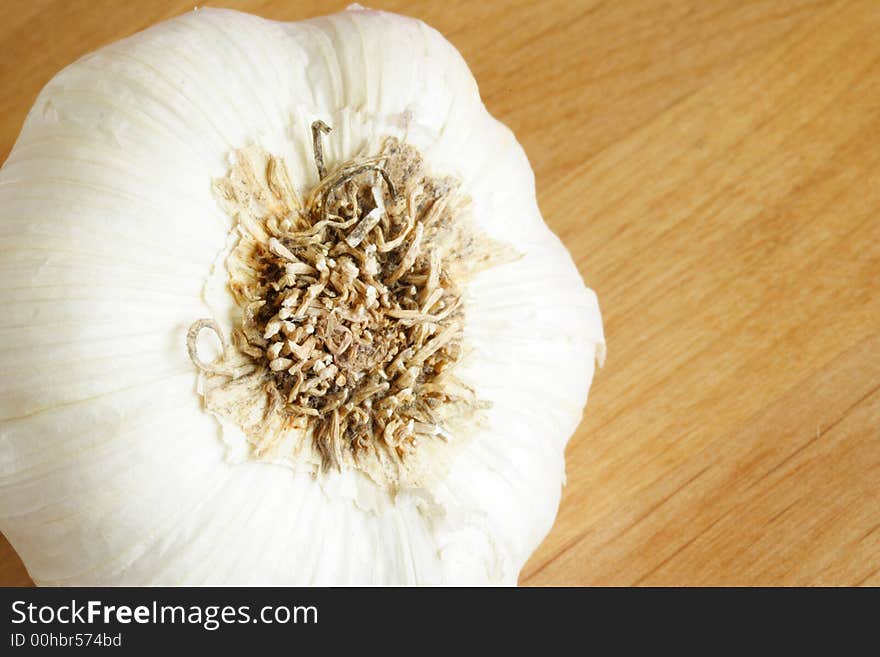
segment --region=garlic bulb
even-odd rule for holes
[[[451,45],[423,22],[354,7],[337,15],[286,25],[231,11],[197,10],[92,53],[59,73],[40,94],[0,175],[0,261],[4,304],[0,441],[0,525],[38,584],[510,584],[553,523],[564,475],[564,446],[578,423],[604,342],[597,301],[537,209],[531,168],[511,132],[487,114],[466,64]]]

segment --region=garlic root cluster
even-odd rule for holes
[[[235,223],[239,241],[227,261],[229,288],[241,312],[228,345],[215,321],[203,318],[193,324],[186,339],[191,359],[205,375],[205,407],[244,428],[256,459],[276,455],[283,444],[289,456],[308,462],[320,461],[320,470],[356,468],[390,490],[421,484],[417,454],[420,443],[449,440],[448,418],[468,419],[481,405],[472,389],[454,376],[454,366],[461,354],[464,321],[462,285],[477,272],[510,256],[510,249],[478,233],[464,215],[466,203],[455,179],[430,177],[416,149],[389,137],[376,155],[357,157],[327,173],[320,136],[331,129],[319,120],[313,124],[315,164],[321,180],[301,202],[282,160],[264,152],[240,151],[231,174],[215,183],[215,193]],[[216,331],[224,344],[222,364],[204,363],[197,355],[196,340],[202,327]],[[441,451],[434,449],[423,469],[440,469]],[[292,445],[283,438],[291,434],[297,437]]]

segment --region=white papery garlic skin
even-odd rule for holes
[[[0,527],[40,585],[257,584],[514,584],[525,561],[549,530],[556,514],[564,472],[564,447],[580,420],[597,360],[604,355],[604,339],[596,297],[583,283],[567,251],[545,225],[537,207],[532,170],[513,134],[487,113],[470,72],[458,52],[433,29],[414,19],[358,8],[300,23],[279,23],[231,11],[202,9],[168,21],[86,56],[57,75],[40,94],[0,175],[0,293],[6,310],[0,317]],[[491,239],[510,246],[521,256],[480,272],[466,284],[463,354],[455,371],[489,407],[454,435],[455,454],[424,483],[391,490],[352,466],[322,472],[295,458],[255,459],[240,427],[206,411],[185,343],[187,330],[196,318],[213,318],[228,333],[237,316],[224,263],[235,242],[234,223],[212,192],[212,181],[226,177],[240,149],[255,147],[282,159],[301,198],[318,183],[309,126],[319,119],[334,128],[323,144],[328,167],[374,151],[390,136],[417,149],[433,173],[456,177],[470,201],[468,220]]]

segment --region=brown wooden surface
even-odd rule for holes
[[[522,573],[522,584],[802,585],[806,584],[880,584],[880,41],[880,2],[645,0],[481,3],[426,0],[372,3],[424,19],[445,34],[469,61],[490,111],[515,130],[533,162],[544,217],[567,245],[602,304],[609,347],[609,360],[594,383],[588,414],[568,448],[568,482],[556,526]],[[0,155],[4,160],[39,89],[58,69],[91,49],[193,7],[190,2],[8,1],[0,3],[0,89]],[[272,18],[290,20],[337,10],[347,2],[241,1],[226,4]],[[31,581],[6,541],[0,547],[0,584]]]

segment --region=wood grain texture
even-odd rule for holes
[[[602,304],[609,347],[607,367],[597,375],[586,417],[566,452],[568,480],[557,523],[522,573],[522,584],[685,585],[880,585],[880,184],[880,4],[873,2],[647,0],[477,3],[426,0],[372,3],[429,21],[458,47],[473,69],[488,108],[518,134],[535,167],[541,208],[548,223],[561,236]],[[191,8],[192,3],[43,0],[0,4],[0,36],[8,54],[0,64],[0,155],[5,158],[38,91],[59,68],[94,48]],[[224,4],[276,19],[292,20],[340,9],[346,2],[243,1]],[[6,542],[0,545],[0,583],[11,585],[31,581]]]

